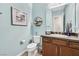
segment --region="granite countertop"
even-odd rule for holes
[[[66,39],[71,40],[75,40],[79,41],[79,38],[75,36],[70,36],[59,34],[52,34],[48,35],[43,35],[41,36],[48,37],[58,38],[61,39],[59,38],[64,39],[65,39],[68,40]]]

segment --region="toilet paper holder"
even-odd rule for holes
[[[20,42],[20,46],[21,45],[25,43],[25,40],[21,40]]]

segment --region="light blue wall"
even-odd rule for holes
[[[26,4],[22,3],[24,4],[0,4],[0,12],[2,12],[2,14],[0,14],[0,55],[16,55],[23,51],[26,47],[28,43],[31,38],[31,27],[30,29],[31,25],[30,23],[31,17],[32,5],[30,4]],[[11,9],[10,8],[11,6],[15,7],[21,10],[26,12],[27,14],[28,12],[28,17],[27,18],[28,22],[28,26],[15,26],[11,25]],[[20,41],[22,40],[26,40],[24,44],[22,45],[20,45]]]
[[[33,26],[32,31],[33,29],[33,35],[40,35],[45,34],[45,26],[46,14],[46,4],[42,3],[36,3],[32,4],[32,9],[33,7],[32,12],[32,18],[34,21],[35,17],[40,16],[38,17],[42,17],[43,23],[40,27],[37,27],[33,24],[32,28]]]
[[[72,20],[72,32],[73,32],[77,31],[75,29],[76,24],[75,26],[75,19],[76,21],[75,16],[75,4],[73,3],[71,3],[67,5],[65,9],[65,24],[70,20]]]
[[[52,23],[52,12],[47,6],[46,11],[46,31],[52,31],[53,30]]]

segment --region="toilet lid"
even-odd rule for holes
[[[28,45],[27,44],[27,48],[32,48],[36,47],[37,44],[36,43],[32,43]]]

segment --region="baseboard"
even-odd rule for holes
[[[24,50],[20,53],[16,56],[22,56],[22,54],[23,54],[28,50],[26,49]]]

